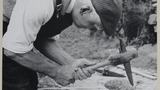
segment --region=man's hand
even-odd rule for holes
[[[60,66],[57,71],[57,73],[54,79],[56,82],[57,83],[63,86],[66,86],[70,84],[70,83],[74,83],[75,81],[74,76],[73,78],[74,68],[70,65],[63,65],[65,66]]]
[[[77,79],[81,80],[89,78],[87,77],[92,77],[90,76],[96,72],[91,69],[86,69],[86,67],[91,66],[96,64],[96,62],[92,62],[84,58],[85,59],[77,59],[72,65],[73,68],[75,68],[75,72],[73,73],[74,75],[75,80],[79,80]]]
[[[85,79],[89,77],[91,77],[92,74],[96,72],[91,69],[86,69],[85,67],[97,64],[94,62],[89,61],[86,59],[79,59],[77,60],[71,65],[64,65],[59,67],[57,71],[56,77],[54,79],[57,83],[63,86],[69,85],[70,83],[74,83],[76,79],[77,80],[81,80]]]

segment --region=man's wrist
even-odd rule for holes
[[[60,67],[61,66],[55,65],[57,66],[54,66],[46,71],[45,70],[45,75],[46,73],[49,77],[54,78],[57,76],[58,71]]]

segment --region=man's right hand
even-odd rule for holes
[[[74,83],[76,79],[77,80],[81,80],[85,79],[92,76],[90,75],[94,73],[94,71],[92,70],[85,70],[87,69],[80,67],[85,65],[82,64],[91,65],[95,65],[95,64],[94,62],[90,62],[84,59],[81,59],[83,60],[79,60],[76,64],[75,62],[74,65],[64,65],[59,67],[57,71],[56,75],[53,79],[59,84],[63,86],[66,86],[70,84],[70,83]]]
[[[58,70],[57,69],[57,73],[54,79],[56,82],[57,83],[63,86],[66,86],[70,84],[70,83],[74,83],[75,81],[73,74],[75,70],[74,69],[71,65],[63,65],[65,66],[60,66]]]

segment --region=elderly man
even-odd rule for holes
[[[84,68],[85,65],[93,65],[96,64],[85,59],[78,59],[80,60],[75,59],[69,55],[58,45],[57,41],[52,38],[54,36],[61,33],[64,29],[70,26],[74,23],[77,27],[82,28],[86,28],[91,30],[95,29],[99,30],[103,29],[107,35],[111,35],[114,31],[121,15],[121,0],[4,0],[3,27],[4,34],[3,37],[3,52],[4,50],[3,59],[3,90],[37,90],[37,77],[36,72],[40,72],[45,74],[49,76],[55,80],[59,84],[65,86],[71,83],[74,83],[75,80],[82,80],[87,78],[91,76],[95,71]],[[49,59],[57,63],[57,64],[52,63],[41,58],[33,52],[33,46]]]

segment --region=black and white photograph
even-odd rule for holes
[[[2,90],[157,90],[157,77],[158,79],[157,70],[157,34],[158,30],[157,25],[157,0],[3,0],[2,31]]]

